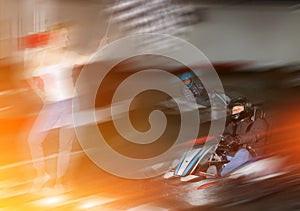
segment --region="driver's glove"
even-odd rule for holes
[[[240,143],[239,139],[235,136],[228,135],[224,136],[224,140],[222,144],[226,145],[227,146],[231,149],[234,150],[239,147]]]

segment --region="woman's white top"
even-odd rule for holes
[[[72,98],[73,97],[74,85],[72,74],[73,74],[73,66],[70,66],[70,64],[63,63],[59,63],[57,64],[45,66],[41,66],[37,68],[33,75],[34,76],[38,76],[42,78],[44,86],[44,94],[46,99],[44,100],[52,102],[60,101]]]

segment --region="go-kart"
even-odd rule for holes
[[[212,179],[216,178],[218,179],[222,178],[217,174],[229,161],[227,158],[230,151],[237,149],[238,145],[230,145],[225,141],[221,135],[219,143],[209,144],[203,144],[204,138],[196,140],[195,144],[188,150],[184,154],[176,166],[162,176],[164,179],[179,178],[181,182],[198,181],[208,178]],[[285,158],[275,156],[275,155],[267,155],[254,157],[242,165],[226,175],[223,179],[223,181],[229,179],[246,178],[250,181],[260,181],[285,174],[286,172],[282,170],[285,162]],[[254,156],[255,152],[250,146],[246,146],[247,150]],[[216,136],[211,138],[206,138],[208,142],[215,142]],[[211,173],[210,169],[214,169]],[[215,168],[208,168],[213,166]]]
[[[163,178],[167,179],[177,177],[179,177],[181,181],[188,181],[205,177],[215,177],[219,176],[215,173],[220,171],[221,168],[229,162],[228,157],[229,152],[233,151],[237,151],[240,146],[236,145],[231,145],[226,142],[226,137],[222,135],[220,136],[210,137],[206,137],[198,139],[191,144],[192,145],[183,155],[179,161],[175,166],[171,167],[171,170],[164,174]],[[252,107],[252,113],[251,120],[253,121],[258,118],[264,119],[266,118],[265,113],[261,107],[261,105],[256,105]],[[247,149],[254,158],[242,166],[247,165],[260,159],[257,156],[256,151],[252,149],[250,145],[243,145],[243,147]],[[217,169],[208,168],[213,165]],[[266,143],[267,136],[265,140]],[[209,170],[214,170],[212,172]]]
[[[224,144],[223,137],[220,137],[220,142],[218,141],[219,137],[208,137],[202,138],[196,140],[193,146],[188,150],[183,155],[176,166],[162,176],[166,179],[174,178],[175,177],[179,177],[181,181],[188,181],[196,179],[200,179],[207,176],[212,177],[216,177],[217,175],[207,172],[206,171],[210,165],[214,165],[218,168],[222,168],[222,165],[226,164],[228,161],[226,157],[227,153],[231,150],[229,145]],[[204,144],[205,140],[207,144]],[[212,144],[209,143],[212,142]]]

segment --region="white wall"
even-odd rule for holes
[[[299,61],[300,57],[300,12],[291,12],[290,10],[277,8],[253,8],[219,8],[209,9],[206,21],[197,25],[190,37],[190,42],[195,45],[206,54],[209,59],[213,61],[251,60],[262,62],[280,62]]]
[[[207,16],[205,21],[195,26],[193,31],[189,34],[189,41],[203,51],[211,61],[224,61],[247,60],[265,63],[274,62],[291,62],[300,60],[300,11],[294,12],[285,8],[249,7],[211,8],[207,11]],[[78,35],[81,45],[90,49],[92,46],[97,45],[104,33],[109,17],[101,10],[101,6],[97,5],[85,6],[78,4],[59,6],[59,10],[55,10],[62,15],[75,19],[80,25],[80,29]],[[117,31],[113,25],[111,29],[112,34]]]
[[[211,61],[222,61],[249,60],[261,62],[284,62],[299,61],[300,55],[300,11],[296,12],[283,8],[233,7],[218,7],[208,9],[207,16],[205,21],[195,26],[189,37],[189,41],[203,51]],[[76,1],[64,1],[64,4],[58,0],[52,1],[23,0],[20,8],[22,24],[21,34],[24,35],[34,31],[34,26],[32,14],[34,11],[34,6],[29,4],[39,2],[38,10],[46,25],[59,21],[74,21],[79,24],[72,38],[73,43],[83,50],[92,51],[97,47],[106,29],[109,15],[103,11],[103,5]],[[111,29],[112,33],[118,33],[117,26],[112,25]]]

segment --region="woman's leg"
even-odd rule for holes
[[[59,148],[57,166],[57,176],[56,185],[61,185],[62,183],[62,178],[65,174],[67,170],[70,160],[70,156],[72,148],[74,137],[74,129],[69,127],[64,127],[60,129],[60,137]]]
[[[37,175],[40,176],[44,175],[46,173],[45,169],[44,158],[43,146],[42,145],[47,135],[48,131],[44,130],[45,121],[47,121],[48,117],[47,109],[48,108],[44,107],[37,117],[29,134],[28,141],[29,147],[34,168],[37,170]]]
[[[42,187],[50,178],[50,177],[46,172],[44,158],[43,143],[46,137],[48,132],[55,123],[59,117],[59,115],[55,112],[56,110],[56,106],[51,104],[46,104],[41,111],[38,116],[34,123],[32,128],[29,134],[28,141],[30,151],[32,160],[33,161],[33,165],[37,172],[37,177],[34,182],[33,189],[38,189]]]

